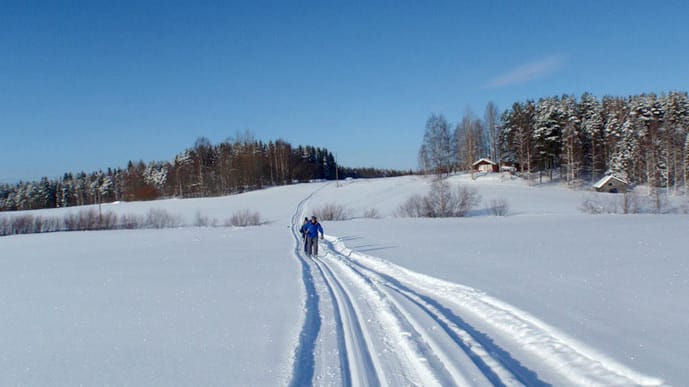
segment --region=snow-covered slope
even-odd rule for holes
[[[0,319],[0,385],[55,385],[96,384],[197,385],[364,384],[473,385],[682,385],[689,382],[689,305],[689,266],[686,262],[688,217],[675,215],[586,216],[577,209],[586,193],[555,186],[528,186],[521,181],[488,176],[474,180],[464,174],[448,180],[477,188],[485,200],[469,217],[453,219],[414,219],[393,217],[400,204],[412,194],[426,194],[431,182],[419,177],[410,177],[296,185],[219,198],[112,204],[103,207],[121,214],[146,212],[153,207],[181,215],[187,227],[177,229],[43,234],[0,238],[0,306],[5,312]],[[327,203],[345,205],[355,220],[323,223],[327,236],[318,259],[303,256],[295,227],[302,218]],[[220,222],[241,208],[258,211],[270,224],[243,229],[191,227],[198,213]],[[510,205],[510,217],[489,216],[485,203],[494,198],[504,198]],[[362,214],[375,208],[382,219],[364,219]],[[75,210],[42,211],[52,215]]]

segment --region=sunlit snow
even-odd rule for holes
[[[70,232],[0,237],[0,385],[264,385],[311,384],[530,385],[614,384],[621,385],[685,385],[689,380],[689,271],[686,215],[588,215],[577,209],[588,192],[571,190],[557,185],[528,185],[521,180],[486,175],[475,180],[464,174],[448,180],[477,188],[484,199],[466,218],[441,219],[399,218],[394,213],[411,194],[426,194],[431,180],[418,177],[301,184],[218,198],[107,204],[104,211],[144,214],[152,207],[180,215],[185,226],[177,229]],[[303,257],[295,224],[328,202],[346,206],[352,220],[322,223],[326,234],[319,259]],[[194,227],[194,220],[200,213],[221,223],[235,212],[246,209],[259,212],[268,223],[257,227]],[[486,208],[491,199],[504,198],[511,208],[508,217],[492,216]],[[34,212],[59,216],[77,209],[57,209]],[[362,217],[372,208],[381,216],[377,220]]]

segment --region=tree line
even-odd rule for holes
[[[68,207],[118,201],[135,201],[174,197],[184,198],[228,195],[266,187],[308,181],[315,179],[332,180],[336,178],[398,176],[404,172],[371,168],[345,168],[338,166],[332,153],[325,148],[309,146],[294,146],[283,140],[264,142],[255,140],[249,133],[213,146],[207,138],[200,137],[192,147],[179,154],[171,161],[154,162],[130,161],[127,167],[94,172],[65,173],[62,178],[52,179],[45,177],[37,182],[23,182],[0,185],[0,211],[25,210],[48,208]]]
[[[614,174],[633,184],[647,184],[652,187],[664,187],[668,189],[687,186],[689,179],[689,98],[686,92],[672,92],[658,95],[653,93],[624,97],[605,96],[600,100],[588,92],[577,98],[571,95],[555,96],[515,103],[500,115],[494,103],[489,103],[482,121],[469,112],[453,130],[442,114],[432,114],[426,122],[424,137],[419,153],[420,168],[426,172],[443,174],[458,170],[468,170],[479,157],[488,157],[497,162],[518,165],[523,172],[551,176],[556,174],[569,184],[592,182],[607,174]]]

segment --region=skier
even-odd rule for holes
[[[306,233],[309,223],[309,218],[307,217],[306,216],[301,227],[299,231],[301,232],[302,238],[304,242],[304,252],[308,254],[307,245],[308,247],[308,241],[306,237]]]
[[[320,232],[320,238],[323,239],[323,230],[322,226],[318,222],[316,216],[312,216],[310,221],[307,226],[306,232],[307,250],[307,255],[316,257],[318,254],[318,236]]]

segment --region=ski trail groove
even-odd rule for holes
[[[466,367],[456,366],[454,360],[455,352],[450,353],[445,350],[449,341],[455,344],[461,342],[456,336],[451,339],[440,338],[446,345],[439,345],[434,337],[425,331],[426,327],[415,318],[419,309],[426,314],[450,336],[451,329],[420,303],[389,280],[363,266],[356,266],[347,257],[337,252],[331,242],[323,243],[325,257],[306,258],[303,252],[302,241],[297,228],[314,192],[299,203],[292,217],[291,231],[294,239],[293,254],[301,264],[303,281],[306,297],[304,306],[305,316],[294,358],[290,386],[313,385],[321,375],[316,375],[316,362],[326,362],[321,357],[329,351],[322,349],[323,306],[329,303],[327,309],[331,308],[335,327],[339,372],[339,383],[345,386],[354,385],[384,386],[389,385],[473,385],[465,376]],[[476,364],[484,384],[503,386],[521,385],[494,364],[487,365],[476,361],[470,346],[460,346],[462,352]],[[418,311],[409,311],[410,306]]]
[[[377,292],[390,306],[391,313],[401,327],[415,325],[409,317],[413,313],[404,309],[385,288],[389,289],[405,298],[413,305],[431,318],[445,333],[450,341],[462,351],[472,362],[490,384],[496,386],[519,386],[524,385],[545,386],[549,385],[534,377],[528,378],[520,378],[518,373],[506,366],[502,359],[493,357],[497,350],[494,346],[487,348],[476,339],[476,333],[467,330],[468,324],[461,328],[434,312],[428,307],[399,289],[400,285],[396,280],[382,276],[336,252],[330,243],[326,243],[329,253],[332,257],[331,261],[337,262],[348,270]],[[425,355],[429,371],[439,384],[446,385],[448,380],[454,385],[465,385],[469,383],[455,367],[453,362],[430,338],[423,335],[420,329],[415,329],[410,339],[415,342],[418,354],[420,348],[427,348],[430,352]],[[437,361],[428,361],[429,356]]]
[[[350,261],[346,264],[359,267],[352,269],[364,277],[368,276],[359,270],[367,271],[373,276],[380,278],[382,285],[399,294],[415,305],[441,326],[446,333],[470,358],[494,386],[526,385],[531,386],[549,386],[551,385],[542,381],[531,371],[518,364],[509,354],[494,344],[491,339],[476,330],[438,302],[429,297],[421,295],[406,287],[392,277],[376,272],[363,266],[356,262]],[[492,359],[486,359],[486,354],[490,355]]]
[[[434,340],[423,333],[423,329],[420,325],[405,309],[401,304],[392,297],[389,294],[378,282],[373,280],[365,275],[355,268],[350,266],[349,268],[378,293],[380,297],[388,302],[392,313],[398,320],[404,331],[409,333],[409,338],[413,343],[418,353],[429,363],[429,367],[440,384],[444,386],[462,384],[468,385],[469,383],[452,363],[450,356],[446,354],[444,350],[440,348]]]
[[[340,239],[328,236],[326,243],[328,252],[339,265],[348,267],[367,282],[389,290],[393,300],[397,296],[415,307],[402,309],[409,313],[413,310],[421,311],[438,325],[456,346],[464,352],[492,385],[507,385],[550,386],[537,373],[521,362],[523,357],[545,375],[561,383],[577,385],[631,385],[654,386],[663,385],[663,380],[641,374],[570,338],[525,312],[473,289],[414,272],[381,259],[348,249]],[[516,353],[511,353],[498,343],[498,339]],[[470,317],[478,326],[472,326],[464,316]],[[442,359],[442,352],[435,353]]]
[[[292,216],[290,227],[295,245],[293,254],[300,263],[302,270],[302,279],[306,294],[304,323],[301,330],[299,343],[296,348],[293,363],[291,379],[288,386],[295,386],[314,385],[317,343],[322,329],[322,321],[321,310],[319,306],[322,300],[316,288],[316,282],[322,282],[327,290],[330,299],[332,303],[333,316],[335,324],[340,383],[344,386],[352,386],[352,373],[347,349],[345,332],[341,307],[342,302],[337,297],[332,283],[328,281],[322,267],[316,264],[313,260],[306,258],[303,252],[303,242],[298,230],[307,205],[311,198],[325,186],[313,192],[300,202]]]
[[[426,357],[433,356],[438,360],[432,367],[439,380],[444,381],[443,385],[448,385],[449,380],[455,385],[468,383],[459,370],[455,367],[451,358],[433,339],[422,333],[422,329],[408,311],[391,295],[390,291],[399,294],[423,311],[437,323],[469,357],[494,386],[507,386],[493,370],[494,366],[490,367],[481,359],[473,353],[472,346],[467,344],[443,321],[425,307],[387,283],[366,274],[362,271],[362,267],[357,268],[349,262],[343,261],[354,272],[377,289],[389,299],[396,311],[395,313],[401,321],[405,322],[416,334],[417,345],[421,348],[425,347]]]
[[[341,381],[344,386],[348,386],[352,385],[351,378],[351,372],[349,363],[349,359],[347,355],[344,329],[344,325],[341,311],[340,310],[340,302],[339,302],[332,285],[328,281],[324,281],[333,304],[333,311],[336,327],[337,342]],[[320,265],[316,265],[321,276],[326,277]]]
[[[300,262],[302,270],[302,280],[305,290],[305,318],[299,336],[299,341],[295,351],[291,377],[289,384],[290,387],[302,386],[312,384],[314,375],[315,365],[315,353],[316,343],[321,327],[321,320],[319,308],[319,296],[316,290],[311,269],[309,265],[302,256],[300,238],[296,226],[299,222],[304,207],[313,194],[313,193],[298,204],[297,208],[291,219],[291,229],[295,242],[295,246],[293,254]]]
[[[352,302],[351,297],[342,284],[334,275],[328,266],[321,258],[316,258],[314,261],[333,296],[334,308],[338,313],[342,334],[344,347],[340,347],[342,353],[347,353],[347,362],[350,366],[346,371],[349,375],[348,380],[355,385],[361,385],[372,386],[381,385],[378,375],[380,366],[375,364],[368,346],[367,334],[361,323],[359,316]]]
[[[662,385],[662,380],[641,374],[601,354],[523,311],[474,289],[414,272],[381,259],[348,249],[341,239],[330,236],[320,243],[322,255],[314,258],[306,258],[298,228],[311,198],[328,184],[314,191],[300,202],[292,216],[291,230],[294,240],[293,254],[301,266],[305,294],[303,323],[294,355],[290,386],[314,385],[373,386],[421,385],[426,386],[551,386],[545,379],[553,379],[557,384],[580,385],[634,385],[653,386]]]

